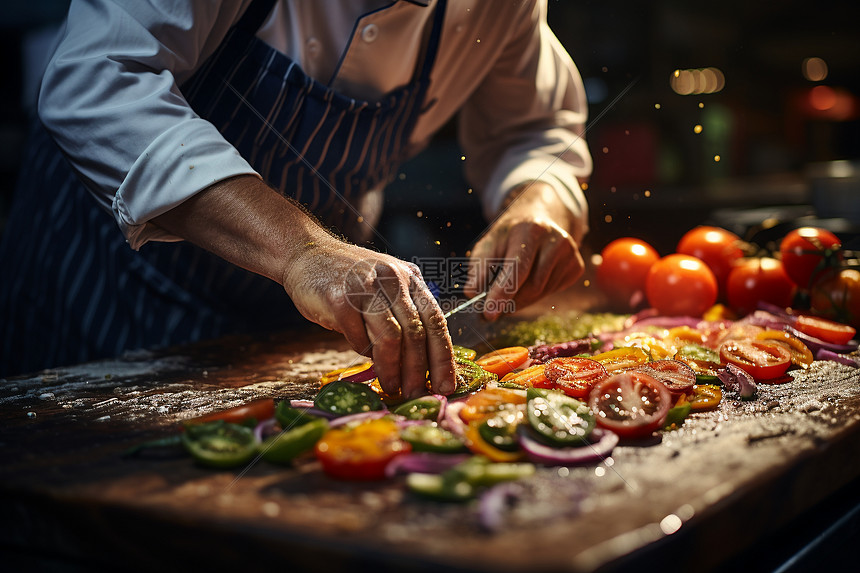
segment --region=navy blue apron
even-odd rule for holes
[[[76,177],[50,137],[39,125],[33,131],[0,252],[0,376],[117,355],[128,349],[161,347],[236,333],[270,330],[303,320],[279,284],[234,266],[189,243],[148,243],[136,252],[127,246],[112,217],[99,207]],[[306,205],[320,220],[357,241],[368,238],[363,202],[383,188],[408,153],[408,138],[422,109],[442,29],[446,0],[438,1],[423,63],[414,80],[373,103],[349,98],[308,77],[295,62],[258,39],[256,33],[273,8],[276,0],[256,0],[206,63],[181,88],[194,112],[214,124],[269,184]]]

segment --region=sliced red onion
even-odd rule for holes
[[[373,364],[366,369],[353,374],[339,379],[344,381],[351,382],[366,382],[377,378]]]
[[[385,473],[386,477],[390,478],[398,474],[411,473],[417,473],[440,474],[463,462],[471,456],[471,454],[443,454],[428,452],[413,452],[411,453],[397,456],[386,466]]]
[[[478,516],[480,524],[489,531],[498,531],[504,524],[506,510],[512,503],[522,496],[525,490],[522,485],[515,481],[513,482],[505,482],[492,487],[482,494],[479,501]]]
[[[539,363],[545,363],[553,358],[573,356],[584,353],[590,353],[594,344],[598,343],[598,339],[593,337],[588,337],[560,343],[535,345],[529,348],[529,352],[530,360],[529,364],[520,366],[520,368],[525,368],[529,365]]]
[[[265,434],[267,434],[274,428],[276,421],[275,417],[267,419],[261,421],[256,425],[254,429],[254,433],[255,439],[257,443],[261,443]]]
[[[600,428],[595,428],[590,435],[590,442],[578,447],[566,447],[558,448],[545,445],[539,442],[530,435],[531,429],[521,425],[518,429],[518,440],[528,459],[533,462],[553,466],[566,466],[586,464],[602,460],[609,456],[619,441],[619,436],[613,432]]]
[[[820,348],[815,353],[815,360],[826,360],[835,362],[849,366],[856,367],[854,368],[860,367],[860,360],[854,357],[834,352],[824,348]]]
[[[326,418],[330,420],[337,417],[336,414],[317,408],[313,405],[313,401],[303,400],[291,400],[290,403],[291,407],[300,409],[305,413],[309,415]],[[306,402],[310,404],[310,406],[305,406]]]
[[[652,327],[661,328],[665,329],[674,328],[681,326],[688,326],[694,329],[701,321],[701,317],[683,316],[653,316],[655,317],[644,318],[635,323],[635,328]]]
[[[371,420],[378,419],[388,416],[393,418],[396,422],[404,418],[396,415],[385,409],[382,410],[379,410],[355,413],[342,416],[335,418],[330,421],[330,427],[338,427],[352,423],[358,423]]]
[[[790,324],[794,323],[796,320],[796,316],[792,314],[785,308],[763,301],[759,301],[757,305],[757,309],[764,311],[781,318]]]
[[[658,316],[657,308],[646,308],[634,314],[627,318],[623,326],[623,329],[628,329],[632,327],[639,322],[644,319]]]
[[[782,330],[786,327],[794,323],[784,316],[776,314],[763,310],[756,310],[738,321],[738,323],[745,323],[770,329],[778,330]]]
[[[460,418],[459,414],[466,404],[462,401],[456,401],[454,402],[449,402],[445,412],[445,415],[441,422],[441,426],[451,432],[460,437],[464,437],[467,426],[465,422]]]
[[[718,374],[718,377],[725,387],[730,390],[736,392],[743,398],[751,398],[757,393],[757,386],[755,381],[751,375],[742,369],[728,362],[725,369],[721,369]]]
[[[836,344],[828,342],[802,332],[796,328],[786,325],[783,329],[796,337],[806,344],[809,349],[814,353],[821,349],[825,349],[836,353],[843,354],[851,352],[858,348],[858,341],[852,341],[848,344]]]
[[[437,421],[441,422],[445,416],[448,404],[448,399],[445,395],[434,394],[431,396],[435,398],[440,401],[439,412],[437,416]]]

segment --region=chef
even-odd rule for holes
[[[425,392],[425,373],[430,372],[432,391],[446,394],[454,389],[452,346],[444,318],[415,265],[364,247],[379,217],[382,191],[401,162],[417,154],[456,113],[467,179],[480,191],[488,226],[475,245],[467,294],[477,293],[491,283],[487,257],[512,261],[504,280],[493,281],[485,304],[487,319],[497,318],[494,302],[511,299],[520,308],[555,290],[569,287],[584,270],[578,246],[586,230],[586,205],[580,186],[592,167],[583,135],[587,107],[579,74],[546,23],[546,0],[221,0],[72,0],[67,20],[43,79],[37,108],[41,124],[34,129],[0,254],[4,277],[0,290],[0,367],[8,374],[117,355],[128,349],[147,348],[285,326],[297,313],[324,327],[341,332],[356,351],[373,359],[383,389],[411,397]]]

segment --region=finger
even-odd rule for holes
[[[516,304],[523,306],[527,306],[549,294],[572,286],[580,277],[584,268],[584,263],[575,242],[567,233],[550,232],[548,236],[541,242],[535,262],[529,275],[520,288],[516,296]]]
[[[378,377],[379,383],[385,393],[394,396],[399,395],[401,386],[401,339],[402,335],[400,324],[391,312],[364,313],[364,322],[372,349],[371,355],[374,363],[374,368]]]
[[[504,262],[500,272],[496,277],[488,292],[484,315],[487,320],[493,321],[497,319],[508,305],[501,304],[505,301],[511,301],[515,299],[523,284],[527,279],[537,256],[537,247],[530,231],[526,226],[516,226],[509,236],[504,257]]]
[[[474,247],[470,256],[467,280],[464,286],[464,296],[471,297],[484,291],[492,276],[494,271],[490,267],[490,262],[495,259],[500,258],[500,254],[496,253],[496,241],[494,241],[492,235],[485,235]]]
[[[430,375],[431,389],[434,393],[446,395],[452,393],[455,387],[453,348],[444,315],[427,287],[423,283],[413,282],[411,294],[425,329],[426,346],[426,358]]]
[[[408,399],[426,394],[426,376],[428,369],[426,343],[426,333],[424,325],[416,307],[407,293],[404,297],[396,301],[392,307],[392,311],[401,328],[400,369],[401,390],[404,398]]]

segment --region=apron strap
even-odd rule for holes
[[[422,79],[429,79],[437,54],[443,27],[445,14],[446,10],[447,0],[437,0],[432,31],[428,41],[427,48],[420,77]]]
[[[272,11],[277,0],[253,0],[235,27],[253,35],[260,29],[265,22],[267,18]]]

